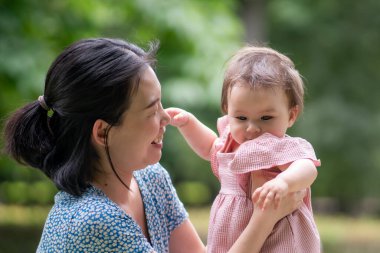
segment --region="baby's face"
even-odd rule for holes
[[[248,140],[251,140],[256,138],[264,133],[269,133],[278,137],[283,137],[289,127],[291,127],[295,121],[298,115],[298,107],[289,108],[289,102],[284,90],[279,87],[269,88],[252,88],[246,84],[237,84],[232,87],[228,99],[228,117],[230,125],[232,137],[240,144]]]

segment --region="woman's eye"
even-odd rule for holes
[[[237,118],[237,119],[242,121],[247,120],[247,117],[241,116],[239,116],[235,118]]]
[[[272,116],[263,116],[262,115],[261,120],[265,121],[269,120],[273,118]]]
[[[151,116],[155,116],[158,112],[159,108],[158,110],[158,106],[156,106],[156,108],[150,112],[152,113],[148,114]]]

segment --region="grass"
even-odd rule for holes
[[[50,209],[47,207],[33,207],[11,206],[0,205],[0,252],[5,252],[9,253],[18,252],[35,252],[41,235],[43,225]]]
[[[337,252],[352,253],[371,253],[380,252],[380,219],[365,217],[356,218],[343,216],[320,216],[316,215],[316,222],[320,232],[325,251],[325,253],[333,253]]]
[[[28,206],[6,205],[0,205],[0,226],[5,226],[9,225],[18,226],[42,226],[50,210],[50,207],[32,206]]]
[[[365,217],[356,218],[344,216],[338,216],[316,215],[316,222],[320,232],[324,249],[324,253],[374,253],[380,252],[380,219]],[[0,252],[35,252],[41,233],[43,225],[50,208],[48,207],[32,207],[10,206],[0,205]],[[209,212],[209,208],[188,208],[190,218],[204,242],[206,241]]]

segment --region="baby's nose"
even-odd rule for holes
[[[246,138],[250,140],[255,138],[258,137],[261,131],[260,127],[257,125],[252,123],[250,124],[249,125],[246,130]]]

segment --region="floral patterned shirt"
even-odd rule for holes
[[[169,252],[169,245],[170,233],[189,217],[177,195],[167,171],[159,163],[141,170],[135,171],[134,176],[139,186],[143,200],[150,239],[150,243],[136,222],[117,205],[113,202],[100,190],[91,185],[79,198],[62,191],[55,196],[55,203],[47,218],[37,252],[159,252]]]

